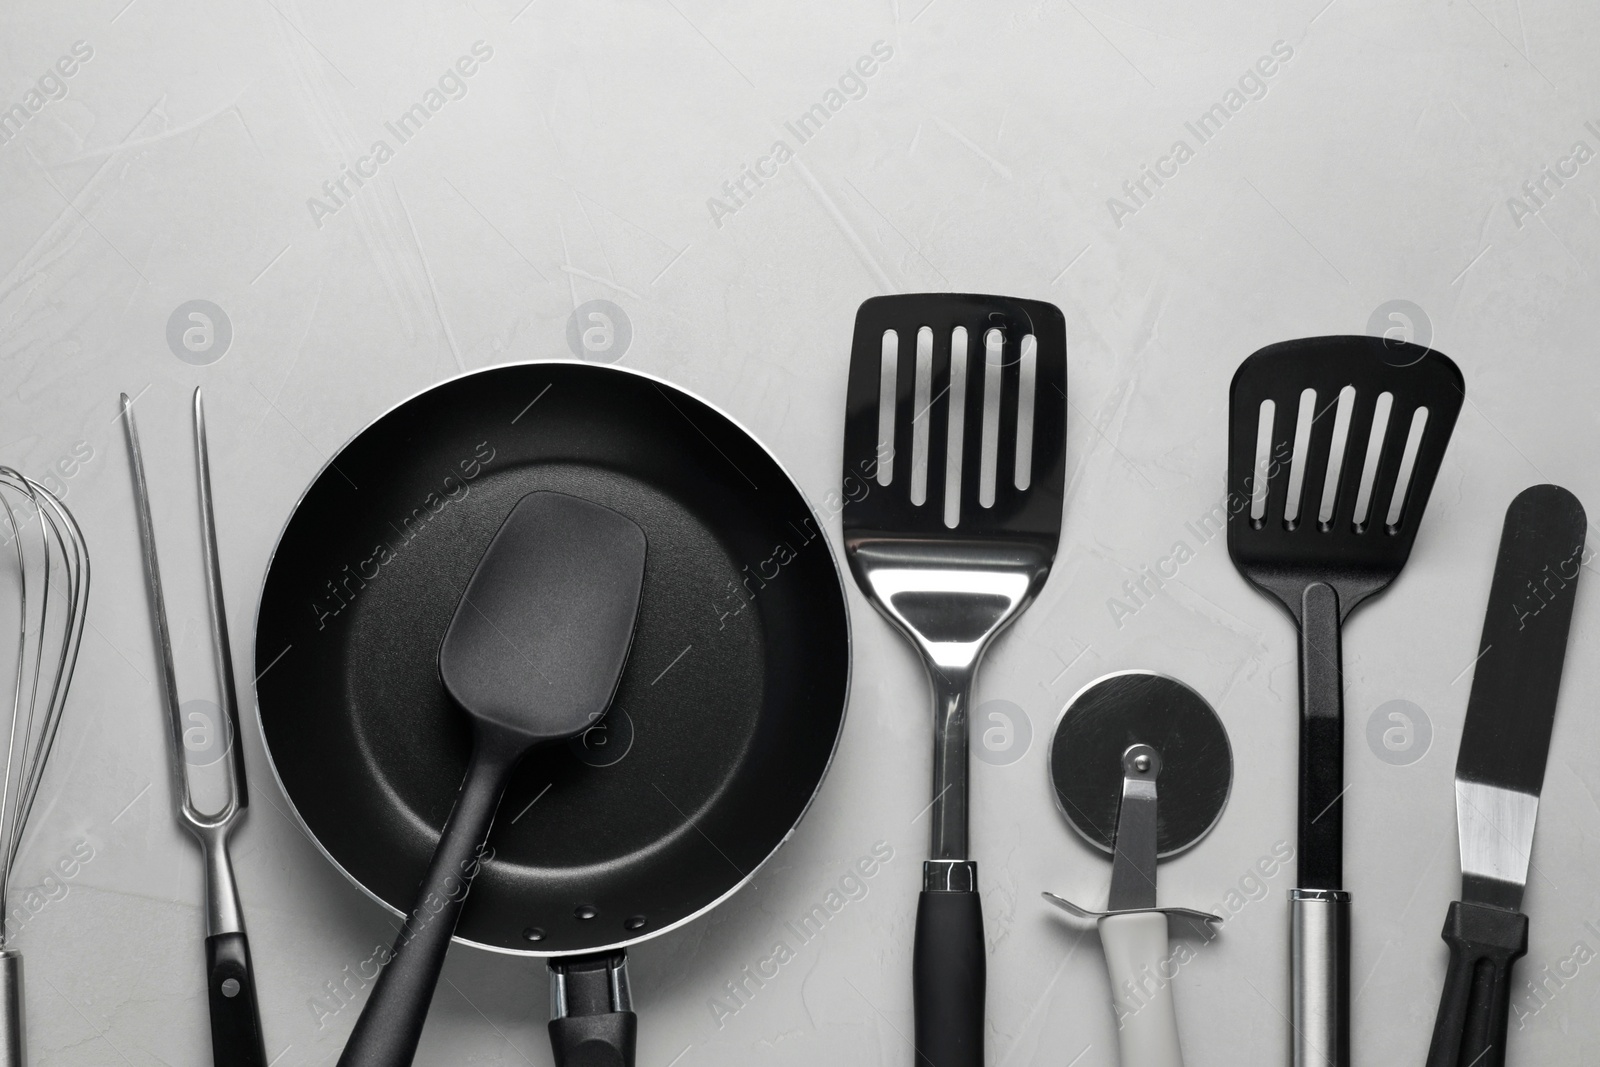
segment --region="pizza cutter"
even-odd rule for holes
[[[1157,863],[1192,848],[1216,824],[1228,799],[1233,762],[1226,732],[1214,710],[1197,692],[1175,679],[1149,671],[1127,671],[1104,676],[1081,690],[1069,703],[1058,722],[1051,746],[1050,769],[1057,803],[1070,825],[1091,844],[1112,856],[1111,884],[1106,910],[1086,909],[1046,891],[1043,897],[1076,917],[1097,922],[1109,974],[1123,1067],[1183,1067],[1171,986],[1181,961],[1169,948],[1168,921],[1172,915],[1200,924],[1221,923],[1222,917],[1192,909],[1157,906]]]

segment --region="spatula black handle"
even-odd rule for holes
[[[1458,900],[1452,903],[1441,935],[1450,948],[1450,959],[1426,1067],[1503,1067],[1508,1029],[1512,965],[1528,951],[1528,917],[1518,911]]]
[[[520,754],[513,745],[480,725],[466,776],[411,910],[338,1062],[338,1067],[407,1067],[412,1063],[439,975],[469,888],[484,859],[483,848],[510,771]]]
[[[915,929],[913,972],[915,1067],[983,1067],[986,966],[981,900],[974,884],[970,891],[924,890],[920,896]]]
[[[1334,890],[1342,888],[1342,811],[1344,751],[1344,720],[1339,598],[1332,586],[1321,581],[1308,584],[1301,595],[1299,664],[1301,716],[1298,818],[1298,886]]]
[[[1291,994],[1295,1015],[1303,1021],[1294,1028],[1294,1067],[1348,1067],[1350,1045],[1349,962],[1350,901],[1342,889],[1342,821],[1344,726],[1340,602],[1334,587],[1321,581],[1308,584],[1302,592],[1298,615],[1301,722],[1298,815],[1298,887],[1294,892]]]

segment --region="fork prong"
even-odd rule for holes
[[[167,615],[165,608],[147,479],[131,402],[125,393],[120,400],[132,471],[136,506],[159,663],[161,668],[161,692],[169,723],[169,770],[172,778],[174,801],[183,817],[192,819],[194,812],[187,774],[182,738],[183,729]]]
[[[198,386],[193,393],[194,432],[197,476],[210,620],[222,707],[229,743],[227,785],[229,796],[226,810],[229,815],[248,806],[248,798],[235,675],[232,659],[213,504],[208,445],[202,391]]]

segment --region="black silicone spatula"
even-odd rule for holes
[[[412,1061],[442,964],[508,777],[527,751],[579,735],[597,722],[612,700],[630,647],[641,593],[646,549],[645,533],[629,519],[598,504],[556,492],[536,492],[521,498],[492,540],[464,593],[439,651],[439,671],[445,687],[473,724],[474,746],[466,776],[412,909],[340,1059],[339,1067],[404,1067]]]
[[[1388,586],[1406,563],[1464,397],[1463,377],[1452,361],[1435,350],[1378,337],[1309,338],[1272,345],[1251,355],[1235,373],[1230,396],[1227,519],[1229,553],[1243,576],[1285,608],[1298,626],[1301,718],[1298,814],[1298,888],[1292,890],[1291,965],[1293,1060],[1294,1067],[1348,1067],[1350,1052],[1350,897],[1342,888],[1343,727],[1341,625],[1356,605]]]
[[[1462,899],[1451,904],[1442,936],[1450,948],[1450,960],[1427,1063],[1428,1067],[1501,1067],[1505,1062],[1512,964],[1527,951],[1528,919],[1521,909],[1586,535],[1585,509],[1569,491],[1555,485],[1537,485],[1520,492],[1506,512],[1459,750],[1455,781],[1462,876]]]

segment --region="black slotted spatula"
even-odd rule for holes
[[[986,968],[981,910],[968,843],[968,719],[972,681],[990,640],[1022,612],[1042,588],[1057,553],[1063,510],[1067,381],[1064,319],[1049,303],[992,296],[923,293],[866,300],[858,310],[850,366],[844,445],[844,537],[848,561],[864,594],[920,651],[933,689],[935,703],[931,858],[925,864],[914,941],[913,984],[916,1067],[982,1067]]]
[[[1244,578],[1285,607],[1298,627],[1301,719],[1298,812],[1298,887],[1291,891],[1292,1062],[1297,1067],[1348,1067],[1350,1060],[1350,897],[1342,888],[1343,705],[1340,627],[1355,606],[1392,583],[1407,560],[1464,397],[1463,378],[1454,363],[1438,351],[1378,337],[1336,336],[1281,342],[1254,353],[1235,372],[1230,397],[1227,518],[1229,554]]]

